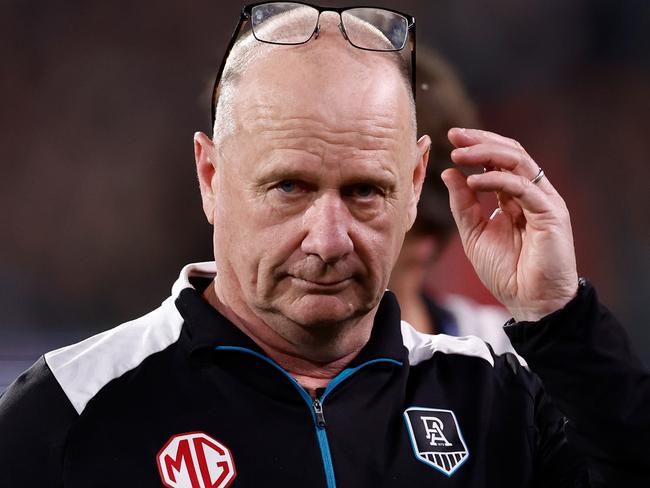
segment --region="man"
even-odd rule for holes
[[[429,138],[416,139],[412,98],[397,54],[387,49],[375,51],[392,32],[395,50],[407,42],[393,11],[371,9],[314,16],[311,8],[284,3],[248,7],[243,25],[252,21],[255,36],[238,29],[240,40],[231,53],[220,85],[214,138],[196,133],[195,154],[204,211],[214,230],[214,262],[187,266],[160,309],[81,343],[48,354],[14,383],[0,401],[0,485],[25,487],[164,486],[172,487],[281,486],[585,486],[587,481],[582,459],[565,437],[565,422],[548,400],[538,379],[511,355],[495,356],[480,339],[421,335],[400,321],[398,304],[385,288],[404,235],[413,222],[426,168]],[[466,179],[455,169],[443,174],[464,245],[481,278],[518,320],[561,322],[585,291],[578,284],[568,214],[558,194],[516,142],[485,132],[453,129],[454,162],[501,169]],[[478,211],[476,192],[499,191],[501,210],[487,221]],[[607,454],[593,465],[612,460]]]

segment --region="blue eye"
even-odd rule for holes
[[[364,184],[359,184],[361,185],[356,185],[353,192],[355,196],[366,198],[373,195],[375,191],[375,189],[372,185]]]
[[[280,190],[286,193],[291,193],[296,190],[296,182],[292,180],[282,180],[277,186]]]

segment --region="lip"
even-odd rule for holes
[[[330,291],[330,292],[337,291],[344,288],[352,279],[351,277],[345,278],[340,280],[332,281],[313,281],[302,278],[295,276],[291,276],[292,281],[299,286],[306,288],[309,288],[317,290]]]

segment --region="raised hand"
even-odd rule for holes
[[[441,176],[449,191],[451,209],[459,231],[464,249],[482,282],[510,312],[516,320],[536,320],[562,307],[575,296],[578,288],[578,279],[570,218],[565,202],[547,178],[543,177],[535,183],[531,181],[540,174],[540,168],[517,141],[487,131],[455,128],[449,131],[449,139],[456,149],[451,152],[452,161],[457,164],[489,168],[486,172],[465,177],[458,169],[452,168],[444,171]],[[490,217],[483,215],[477,196],[478,192],[496,192],[499,206]]]

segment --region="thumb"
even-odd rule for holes
[[[442,172],[441,177],[449,192],[449,198],[451,211],[459,231],[462,242],[465,244],[470,233],[480,224],[483,219],[481,207],[476,194],[467,184],[466,179],[462,172],[455,168],[449,168]]]

